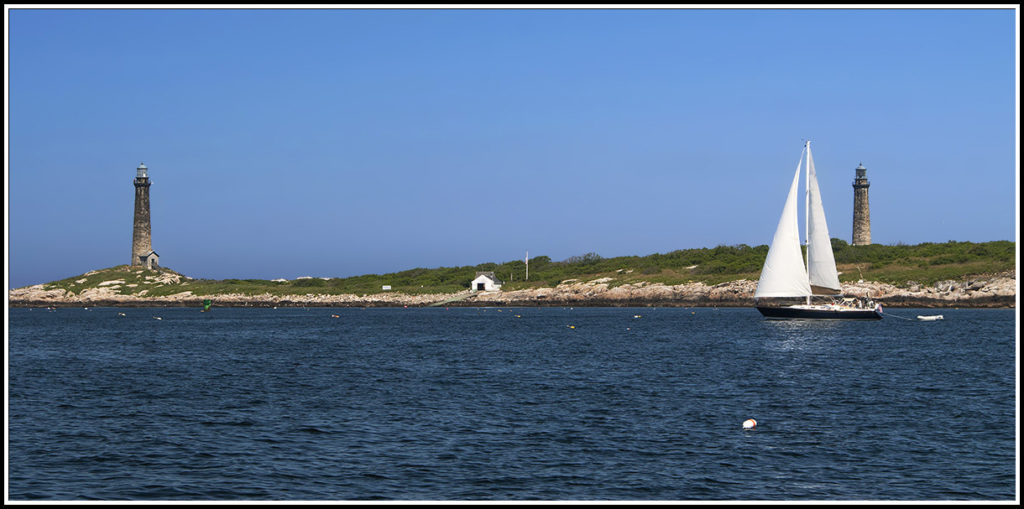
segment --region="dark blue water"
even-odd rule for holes
[[[1015,500],[1015,310],[891,310],[903,316],[943,313],[943,322],[765,321],[754,309],[524,309],[214,309],[204,314],[195,309],[9,309],[9,499],[260,500],[398,499],[403,500]],[[757,419],[756,430],[741,429],[747,418]]]

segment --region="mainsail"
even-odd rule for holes
[[[814,294],[834,295],[841,293],[841,289],[833,253],[812,156],[808,141],[807,150],[808,235],[808,272],[809,282]]]
[[[754,298],[773,297],[801,297],[811,295],[811,290],[805,270],[800,246],[797,204],[799,178],[803,157],[801,153],[801,158],[796,169],[786,202],[761,273],[755,293]]]

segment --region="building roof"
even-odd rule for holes
[[[478,271],[474,279],[478,279],[482,276],[490,279],[496,283],[504,283],[496,277],[493,271]]]

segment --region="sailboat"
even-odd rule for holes
[[[761,273],[754,296],[757,309],[767,319],[882,319],[881,304],[852,298],[843,298],[810,148],[810,141],[806,141],[791,184],[785,205]],[[806,154],[806,204],[805,208],[806,264],[801,251],[797,207],[799,180],[804,160]],[[804,304],[783,304],[777,299],[789,299],[804,298]],[[828,298],[828,302],[812,303],[812,296]]]

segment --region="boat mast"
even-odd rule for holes
[[[805,148],[807,155],[807,162],[805,170],[805,248],[805,266],[807,271],[808,281],[810,278],[810,271],[809,256],[810,246],[809,227],[810,187],[809,172],[811,161],[810,142],[808,139],[805,144]],[[811,295],[806,296],[806,304],[810,306],[811,300]]]

